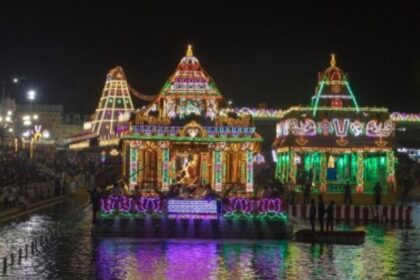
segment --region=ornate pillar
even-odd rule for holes
[[[122,158],[122,174],[124,178],[126,177],[127,173],[127,163],[126,165],[127,159],[126,157],[127,153],[127,146],[126,141],[123,141],[122,148],[122,152],[121,156]]]
[[[208,175],[208,154],[207,152],[203,152],[202,154],[201,152],[201,182],[202,184],[206,184],[209,182]]]
[[[129,179],[129,183],[130,187],[132,187],[137,184],[138,172],[138,148],[132,145],[130,145],[130,162]]]
[[[390,150],[386,152],[387,160],[386,164],[387,164],[386,172],[387,176],[387,182],[390,187],[391,187],[392,191],[396,191],[395,186],[396,186],[395,181],[395,158],[394,154],[392,150]]]
[[[253,192],[253,154],[252,149],[247,149],[246,152],[246,192]]]
[[[364,171],[364,156],[363,151],[357,151],[357,164],[356,183],[356,191],[359,193],[363,192],[364,188],[364,175],[363,177]]]
[[[328,163],[327,158],[325,153],[321,153],[320,156],[320,172],[319,176],[320,186],[319,185],[320,192],[326,192],[327,188],[327,169]]]
[[[170,178],[169,174],[170,162],[170,158],[169,143],[167,142],[162,142],[161,145],[161,176],[162,190],[164,191],[168,191],[169,189]]]
[[[213,175],[214,173],[214,178],[213,182],[215,190],[220,192],[221,190],[222,192],[222,153],[220,149],[218,148],[216,148],[213,152],[213,166],[214,170]]]
[[[297,169],[295,159],[296,154],[294,150],[290,150],[289,153],[289,166],[290,164],[289,173],[290,182],[294,187],[296,184],[296,173]]]

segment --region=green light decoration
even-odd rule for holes
[[[350,86],[347,80],[346,76],[336,65],[335,55],[333,53],[331,56],[330,67],[323,72],[321,81],[319,83],[319,87],[316,94],[313,98],[311,103],[312,109],[312,114],[315,118],[318,108],[319,102],[322,97],[324,86],[326,85],[331,87],[333,94],[331,95],[324,96],[324,98],[341,99],[351,99],[351,100],[356,111],[359,112],[360,110],[357,102]],[[349,96],[338,95],[339,91],[341,91],[341,86],[344,86],[347,90]],[[332,108],[339,107],[337,108],[342,109],[342,105],[340,101],[340,105],[336,105],[332,104]]]
[[[295,151],[293,150],[292,149],[289,153],[289,158],[290,168],[289,173],[290,183],[294,185],[296,184],[296,176],[297,168],[295,159],[296,155]]]
[[[349,84],[347,80],[345,80],[344,83],[352,98],[352,100],[356,109],[357,112],[361,111],[360,110],[357,102],[355,97]]]
[[[317,93],[315,100],[315,104],[314,104],[310,107],[313,107],[313,116],[316,116],[316,114],[318,106],[321,93],[325,84],[325,80],[321,81],[318,92]]]
[[[327,158],[325,153],[321,153],[320,156],[320,171],[319,180],[320,184],[319,186],[320,192],[325,192],[327,189]]]
[[[356,185],[356,191],[359,193],[363,192],[364,188],[364,176],[363,178],[364,172],[364,155],[362,151],[358,151],[357,154],[357,166]]]
[[[131,148],[130,146],[130,179],[129,181],[130,185],[135,185],[137,182],[138,170],[139,168],[137,158],[138,160],[138,150],[135,148]]]
[[[167,146],[166,148],[162,149],[162,190],[169,190],[170,177],[169,174],[170,160],[169,149]]]
[[[387,180],[388,184],[390,185],[392,190],[395,191],[396,184],[395,179],[395,156],[393,151],[391,150],[386,152],[387,162],[387,170],[386,168]]]
[[[216,191],[221,191],[222,189],[222,154],[220,150],[215,150],[214,153],[214,164],[215,168],[214,177],[214,183]]]
[[[279,213],[269,213],[257,214],[247,213],[239,212],[241,213],[235,212],[231,212],[233,213],[226,213],[222,216],[226,219],[250,220],[254,219],[263,220],[275,220],[287,222],[288,221],[288,217],[286,213],[285,212]]]
[[[276,164],[277,162],[275,169],[275,179],[279,179],[282,182],[284,182],[283,174],[282,170],[283,171],[282,154],[278,153],[277,152],[276,159]]]
[[[247,165],[246,172],[246,191],[248,192],[252,192],[253,190],[253,155],[252,150],[248,149],[246,152]]]

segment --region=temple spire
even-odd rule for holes
[[[333,52],[331,55],[330,66],[332,67],[336,67],[336,60],[335,55]]]
[[[188,45],[188,50],[187,48],[186,56],[189,57],[193,56],[193,54],[192,45]]]

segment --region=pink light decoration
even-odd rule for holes
[[[137,197],[121,196],[112,195],[101,198],[101,210],[107,214],[115,212],[122,212],[129,213],[127,212],[136,213],[143,213],[148,212],[153,213],[157,213],[162,211],[162,200],[158,197]]]
[[[129,212],[131,209],[132,203],[132,199],[131,197],[123,196],[119,196],[117,199],[117,207],[120,212]]]
[[[284,211],[282,207],[283,204],[281,198],[265,198],[261,199],[241,198],[237,198],[233,197],[229,199],[229,203],[226,205],[224,205],[224,211],[227,213],[232,213],[234,212],[239,213],[250,214],[254,213],[259,214],[264,214],[273,213],[278,214]]]
[[[259,213],[278,213],[282,212],[282,203],[281,199],[277,198],[275,199],[263,199],[257,200],[257,209]]]
[[[100,201],[101,206],[101,210],[106,213],[108,214],[114,211],[116,207],[115,208],[116,202],[116,197],[113,195],[111,195],[107,197],[102,197]]]

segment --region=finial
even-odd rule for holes
[[[336,62],[335,55],[333,52],[331,55],[330,66],[332,67],[336,67]]]
[[[186,56],[190,57],[194,55],[193,54],[192,45],[190,44],[189,43],[188,48],[186,54]]]

